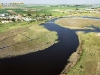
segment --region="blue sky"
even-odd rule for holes
[[[26,4],[26,3],[31,4],[100,4],[100,0],[0,0],[0,3],[4,3],[17,2],[22,2]]]

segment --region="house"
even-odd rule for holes
[[[3,14],[0,14],[1,23],[8,23],[13,22],[12,19],[14,19],[16,21],[31,21],[32,19],[33,18],[27,17],[23,17],[23,16],[19,14],[15,15],[14,13],[14,15],[10,15],[6,13],[1,13]]]
[[[1,23],[10,23],[14,21],[8,20],[1,20]]]
[[[21,18],[25,21],[31,21],[33,19],[26,17]]]
[[[0,17],[4,17],[6,15],[4,14],[0,14]]]

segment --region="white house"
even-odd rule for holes
[[[33,19],[26,17],[21,18],[26,21],[31,21]]]
[[[6,15],[4,14],[0,14],[0,17],[4,17]]]
[[[6,20],[2,20],[1,23],[9,23],[14,21],[8,20],[10,21]]]

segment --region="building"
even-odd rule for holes
[[[12,6],[21,6],[25,4],[21,2],[14,2],[12,3],[0,3],[0,7]]]
[[[0,14],[0,17],[4,17],[6,15],[4,14]]]

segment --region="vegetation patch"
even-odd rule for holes
[[[85,34],[81,32],[76,33],[78,34],[79,38],[80,43],[82,40],[84,42],[83,45],[81,43],[80,44],[78,48],[77,47],[77,51],[73,53],[70,57],[68,61],[69,61],[68,65],[66,65],[66,66],[60,75],[99,75],[100,73],[100,61],[99,63],[100,59],[100,54],[99,56],[100,52],[100,46],[99,48],[100,42],[100,37],[95,35],[97,33],[89,33]],[[81,44],[82,46],[81,48]],[[78,58],[78,62],[77,60]],[[82,55],[79,55],[80,54]]]
[[[64,69],[63,70],[60,75],[65,75],[69,72],[72,67],[73,69],[73,66],[75,66],[77,62],[78,60],[79,62],[80,56],[81,56],[84,49],[83,48],[84,41],[82,40],[79,45],[79,46],[76,51],[77,52],[73,52],[70,57],[69,56],[68,62]]]
[[[93,32],[93,31],[85,33],[84,32],[85,32],[87,26],[91,26],[92,25],[96,27],[97,28],[98,26],[98,31],[100,30],[99,28],[100,26],[100,21],[98,20],[89,19],[77,18],[61,18],[63,19],[59,19],[55,22],[61,26],[63,26],[67,28],[67,27],[73,30],[73,29],[75,30],[79,30],[79,32],[76,32],[79,38],[80,44],[76,52],[73,53],[68,60],[69,62],[67,66],[66,64],[66,66],[62,72],[61,75],[99,75],[100,73],[100,62],[99,64],[100,58],[100,46],[99,48],[100,43],[100,39],[99,32]],[[82,28],[85,29],[84,31],[83,29],[83,32],[81,32]],[[81,46],[81,42],[83,41],[83,43]],[[95,29],[90,29],[93,30]],[[81,53],[83,54],[80,54]]]
[[[98,20],[89,19],[85,18],[62,18],[60,19],[59,19],[55,22],[58,24],[65,27],[72,28],[83,28],[87,26],[91,26],[91,25],[100,27],[100,21]]]
[[[82,55],[80,59],[77,63],[66,75],[74,75],[72,74],[77,75],[99,75],[100,73],[98,70],[98,67],[99,69],[100,70],[99,66],[100,67],[99,63],[100,59],[100,54],[99,56],[100,52],[100,46],[99,48],[100,42],[100,37],[96,36],[95,33],[89,33],[85,34],[81,33],[77,33],[80,38],[80,40],[84,40],[84,45],[83,43],[84,50]]]
[[[74,15],[73,13],[72,16],[87,16],[96,17],[100,18],[100,13],[92,12],[88,12],[90,11],[84,12],[84,11],[80,13],[78,12],[77,11]]]
[[[57,38],[57,33],[55,32],[51,32],[46,29],[42,26],[35,24],[36,25],[26,26],[28,27],[19,28],[7,31],[8,32],[4,32],[0,34],[1,38],[0,39],[0,58],[7,58],[20,55],[23,55],[28,53],[35,52],[40,50],[44,50],[44,49],[49,47],[55,43],[58,37]]]

